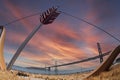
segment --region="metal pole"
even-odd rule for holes
[[[21,52],[29,41],[33,36],[39,29],[42,25],[42,22],[41,24],[33,29],[33,30],[24,41],[17,50],[15,54],[11,60],[7,67],[7,70],[10,70],[15,62],[17,58],[20,54]]]

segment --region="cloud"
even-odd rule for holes
[[[10,1],[9,0],[5,0],[4,3],[6,5],[6,8],[9,11],[9,14],[7,16],[8,16],[8,18],[10,18],[11,16],[14,17],[14,19],[13,18],[12,19],[15,20],[15,19],[18,19],[22,17],[27,16],[27,15],[30,15],[30,13],[34,13],[35,12],[29,11],[27,9],[21,6],[17,6],[16,4],[14,4]],[[23,33],[30,33],[33,27],[35,26],[36,23],[39,23],[39,20],[37,20],[36,16],[39,16],[39,15],[36,15],[36,16],[24,20],[20,20],[19,23],[13,25],[24,28],[24,29],[26,32]],[[9,22],[11,22],[12,20],[9,19]],[[29,13],[25,15],[25,13]],[[21,10],[20,7],[23,9]],[[30,21],[32,21],[32,23]],[[19,24],[19,23],[21,23]],[[22,24],[20,25],[20,24]],[[18,24],[19,24],[19,25]],[[22,26],[21,26],[22,25]],[[15,27],[14,28],[15,28]]]
[[[78,26],[72,26],[78,30],[76,30],[70,27],[74,22],[73,20],[73,23],[68,23],[65,21],[59,20],[62,22],[56,21],[55,23],[45,26],[42,27],[33,37],[26,46],[24,50],[22,51],[21,56],[26,58],[34,62],[44,64],[52,65],[52,59],[57,59],[64,62],[65,63],[83,59],[83,58],[87,58],[91,56],[98,55],[96,44],[98,42],[106,41],[105,36],[98,31],[94,29],[93,28],[93,27],[85,23],[78,24]],[[33,24],[39,23],[37,22],[35,17],[31,18],[32,21],[28,20],[29,19],[21,21],[17,24],[15,25],[18,25],[18,28],[16,29],[11,27],[11,30],[8,30],[7,33],[7,44],[5,45],[9,46],[7,48],[13,52],[17,51],[16,50],[24,40],[27,36],[32,30],[33,28]],[[5,1],[6,7],[15,18],[19,18],[22,17],[24,12],[21,11],[18,6],[13,4],[9,1]],[[100,20],[98,18],[100,14],[97,14],[100,12],[96,9],[93,10],[88,12],[85,16],[87,19],[88,20],[93,21],[96,23],[94,24],[99,24]],[[27,62],[29,63],[23,62],[20,58],[17,64],[21,64],[29,66],[33,63]],[[109,46],[110,50],[112,47],[108,45],[105,45],[103,51],[106,51]],[[22,27],[24,31],[19,31],[20,23],[23,27]],[[89,62],[88,66],[93,65],[94,62]],[[93,4],[92,0],[91,0],[91,4]],[[24,10],[28,10],[26,9],[24,8]],[[87,65],[86,63],[85,65]],[[97,19],[99,20],[96,20]],[[36,64],[35,65],[36,67]]]
[[[96,17],[98,18],[96,19],[102,22],[107,21],[111,21],[108,19],[113,19],[117,18],[118,12],[119,14],[118,7],[119,3],[118,5],[119,1],[115,0],[117,1],[111,0],[87,0],[90,5],[91,5],[91,8],[93,11],[94,12],[98,15]]]

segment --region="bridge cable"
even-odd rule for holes
[[[84,22],[100,30],[107,34],[116,40],[120,43],[120,39],[117,38],[113,35],[100,27],[96,25],[85,20],[81,18],[77,17],[65,12],[62,11],[60,12],[66,15],[70,16],[74,18]]]
[[[96,25],[85,20],[81,18],[77,17],[65,12],[61,11],[60,12],[64,14],[72,17],[79,20],[84,22],[102,31],[110,36],[119,42],[120,42],[120,39],[117,38],[113,35],[100,27]],[[30,17],[41,14],[39,11],[38,13],[32,14],[21,18],[17,19],[3,25],[6,26],[16,22]]]
[[[14,23],[27,18],[41,14],[41,12],[37,12],[39,13],[35,13],[21,18],[16,19],[8,23],[4,24],[4,26],[6,26]]]

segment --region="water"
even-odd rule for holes
[[[37,69],[30,69],[22,67],[17,66],[13,66],[12,69],[16,69],[15,70],[27,72],[37,74],[56,74],[56,73],[54,70],[50,71],[41,70]],[[60,74],[67,74],[80,72],[81,73],[93,70],[95,67],[91,67],[93,68],[86,68],[73,70],[59,70],[57,73]]]

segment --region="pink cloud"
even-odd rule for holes
[[[32,38],[28,44],[28,46],[34,47],[37,50],[41,52],[42,53],[36,54],[29,51],[24,50],[21,55],[22,56],[29,58],[30,60],[34,60],[34,61],[43,63],[47,63],[49,64],[53,58],[63,60],[61,61],[67,62],[79,60],[79,59],[84,58],[91,56],[91,54],[86,54],[89,53],[93,53],[92,55],[92,57],[94,53],[94,55],[98,55],[96,45],[93,45],[98,41],[99,43],[99,40],[102,41],[104,37],[103,35],[96,35],[97,31],[93,30],[92,27],[86,24],[81,24],[82,28],[80,27],[78,27],[79,31],[82,31],[82,33],[76,31],[69,27],[70,25],[65,22],[63,23],[54,23],[50,25],[49,25],[45,28],[44,26],[41,30],[40,28],[41,31],[36,33],[33,38]],[[13,42],[17,44],[20,43],[22,43],[24,39],[28,36],[23,33],[15,32],[17,31],[11,31],[13,32],[8,32],[8,36],[7,39],[11,42]],[[14,17],[19,18],[23,16],[22,12],[20,11],[18,7],[12,4],[8,1],[6,1],[6,5],[7,7],[10,11]],[[32,26],[32,22],[29,22],[29,20],[23,20],[25,21],[20,21],[21,24],[25,26],[23,27],[28,31],[25,33],[30,33],[33,27]],[[95,21],[96,20],[97,15],[96,14],[94,11],[93,12],[89,12],[85,17],[88,19],[96,22],[94,23],[100,23]],[[81,46],[81,44],[79,44],[80,46],[79,48],[77,45],[73,43],[78,41],[79,42],[83,41],[82,42],[86,45],[85,46]],[[92,64],[90,61],[88,65],[90,65]],[[105,48],[106,50],[108,49],[106,48]],[[28,65],[27,63],[26,65]]]

